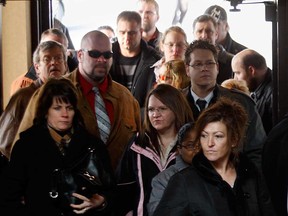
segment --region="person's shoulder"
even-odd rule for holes
[[[20,133],[19,136],[21,140],[25,140],[30,139],[28,140],[37,139],[40,137],[38,135],[42,134],[44,130],[45,127],[42,125],[32,125],[32,126],[25,130]]]
[[[155,182],[156,181],[162,182],[163,180],[164,179],[169,180],[171,176],[172,176],[179,171],[176,167],[175,163],[174,165],[172,165],[166,169],[159,173],[153,178]]]
[[[191,86],[190,85],[187,87],[179,90],[186,96],[188,94]]]
[[[77,66],[74,70],[69,73],[67,73],[62,77],[70,80],[73,82],[76,82],[77,80],[77,74],[79,70],[78,71],[78,67]]]
[[[33,95],[38,89],[38,87],[37,89],[33,83],[32,84],[26,87],[20,89],[14,93],[11,97],[7,106],[9,105],[9,106],[17,104],[21,105],[26,106],[29,101]]]
[[[178,179],[178,181],[185,181],[187,184],[192,185],[198,184],[198,183],[203,181],[203,180],[200,176],[198,172],[193,165],[191,165],[177,172],[172,175],[171,176],[169,181],[173,180],[171,179]],[[193,181],[189,181],[188,179],[193,179]]]
[[[19,89],[24,88],[29,86],[33,83],[33,79],[31,79],[27,77],[26,78],[24,73],[23,75],[22,75],[18,77],[12,82],[11,86],[10,95],[12,95],[18,91]]]
[[[237,42],[233,39],[232,38],[229,32],[228,32],[226,37],[226,41],[227,39],[231,44],[231,46],[229,52],[234,53],[232,54],[236,54],[241,51],[245,49],[247,49],[247,47],[243,45],[238,42]]]
[[[246,154],[240,153],[239,156],[239,165],[238,165],[239,167],[238,172],[246,173],[250,173],[250,175],[253,175],[257,173],[255,172],[259,172],[255,164],[250,160]],[[243,174],[242,176],[244,176]],[[246,175],[247,177],[247,174]]]
[[[149,45],[142,39],[141,40],[141,49],[143,53],[143,56],[145,56],[145,59],[151,59],[155,61],[154,63],[160,59],[162,58],[162,57],[156,49]]]
[[[131,92],[123,85],[113,80],[112,81],[110,87],[108,91],[115,96],[120,97],[134,98]]]
[[[266,142],[276,141],[276,140],[284,138],[285,135],[287,140],[288,138],[288,112],[283,118],[283,119],[276,124],[271,130],[268,135],[267,138]]]
[[[219,96],[223,96],[228,97],[232,99],[237,99],[241,102],[246,102],[251,105],[255,106],[255,103],[253,99],[249,96],[243,92],[237,89],[228,89],[223,87],[219,85],[218,86]]]
[[[247,49],[247,47],[239,43],[232,39],[232,43],[234,48],[234,52],[237,53],[245,49]]]
[[[106,148],[105,145],[102,140],[98,137],[90,133],[89,132],[84,126],[78,125],[76,126],[74,134],[76,135],[77,139],[80,139],[82,141],[88,142],[84,144],[88,145],[86,146],[89,148],[101,149]]]

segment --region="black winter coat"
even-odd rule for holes
[[[287,216],[287,199],[288,177],[288,167],[287,169],[288,161],[288,112],[284,117],[271,131],[268,135],[267,139],[264,145],[263,154],[263,171],[271,197],[275,210],[279,216]]]
[[[160,202],[153,216],[228,216],[271,216],[275,215],[265,183],[254,164],[249,161],[244,155],[241,155],[240,162],[236,168],[237,178],[232,189],[227,182],[223,181],[221,177],[212,166],[205,156],[201,152],[194,157],[192,166],[177,173],[171,178]]]
[[[65,156],[61,154],[58,147],[55,143],[50,134],[46,125],[33,126],[20,134],[20,139],[16,142],[12,152],[10,161],[7,168],[0,178],[0,208],[1,216],[47,216],[57,216],[76,215],[71,212],[69,205],[63,208],[63,206],[59,207],[60,203],[59,199],[53,199],[48,195],[51,190],[52,174],[55,169],[68,167],[75,163],[75,161],[79,161],[86,152],[89,147],[94,147],[96,152],[106,171],[111,174],[111,179],[114,179],[108,153],[102,141],[90,135],[82,128],[75,129]],[[113,188],[113,184],[111,184],[111,188],[102,193],[106,198],[108,205],[112,203],[111,196],[111,192]],[[94,212],[93,215],[102,215]],[[85,215],[90,215],[88,210]],[[103,215],[111,215],[106,213]]]

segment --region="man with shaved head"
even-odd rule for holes
[[[140,111],[139,104],[127,88],[112,80],[109,72],[113,61],[112,54],[112,46],[108,37],[100,31],[96,30],[86,33],[81,41],[81,47],[77,53],[78,63],[78,68],[65,76],[73,82],[77,89],[79,101],[78,102],[78,108],[80,111],[84,121],[85,126],[91,134],[101,138],[96,113],[95,101],[97,96],[103,98],[105,108],[109,118],[110,124],[110,130],[108,139],[104,141],[109,152],[112,166],[115,169],[126,146],[128,141],[135,132],[139,131],[141,122],[140,117]],[[26,112],[24,118],[26,122],[22,121],[18,133],[26,129],[32,125],[34,113]],[[94,90],[96,86],[99,90],[100,96],[95,94]],[[35,106],[35,104],[29,104],[29,106]]]
[[[238,80],[242,80],[246,81],[248,87],[250,92],[251,92],[251,96],[256,103],[257,108],[262,120],[264,128],[267,134],[269,133],[273,125],[273,118],[272,114],[273,106],[273,98],[272,73],[271,69],[267,67],[265,58],[260,54],[254,50],[250,49],[245,49],[234,56],[231,63],[232,69],[234,73],[234,79]]]

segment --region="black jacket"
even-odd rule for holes
[[[231,65],[232,57],[233,59],[234,54],[229,53],[222,45],[218,44],[217,46],[218,52],[218,56],[219,72],[217,78],[217,84],[221,84],[225,80],[233,78],[233,73]]]
[[[265,183],[254,164],[242,154],[240,157],[240,162],[236,168],[237,176],[233,189],[226,181],[224,181],[216,171],[201,151],[200,153],[193,158],[192,166],[189,167],[171,177],[167,187],[159,204],[153,216],[197,216],[270,216],[274,216],[275,215]]]
[[[273,126],[273,90],[272,75],[272,71],[268,67],[267,71],[266,76],[264,80],[251,95],[251,96],[254,100],[256,102],[256,106],[261,117],[266,134],[268,134],[272,128]]]
[[[267,139],[264,145],[263,154],[263,171],[271,197],[273,203],[278,216],[287,216],[287,197],[288,175],[288,122],[288,113],[276,126],[275,125],[268,135]]]
[[[140,108],[144,107],[146,95],[153,87],[156,81],[154,72],[154,68],[150,67],[161,58],[157,51],[150,46],[148,46],[146,42],[141,38],[141,50],[140,59],[133,77],[131,92],[138,102],[139,102]],[[111,76],[113,80],[125,86],[126,86],[125,77],[121,76],[119,62],[120,50],[119,41],[113,43],[113,48],[112,46],[113,54],[113,64],[110,71]]]
[[[40,216],[60,216],[73,215],[69,206],[60,206],[60,200],[50,198],[49,193],[51,190],[52,174],[55,169],[61,169],[70,166],[80,159],[89,147],[93,146],[96,150],[96,152],[105,167],[104,167],[114,180],[108,153],[102,141],[89,135],[86,131],[80,128],[75,130],[65,156],[63,157],[51,136],[46,125],[37,125],[30,128],[20,134],[20,139],[15,143],[8,166],[0,178],[0,211],[2,216]],[[108,199],[107,212],[110,204],[112,205],[111,194],[113,186],[111,183],[111,189],[102,193]],[[104,215],[100,212],[98,214],[93,211],[94,215]],[[88,210],[85,215],[90,215]],[[105,216],[110,214],[105,212]]]
[[[248,96],[242,92],[235,90],[230,90],[218,85],[216,85],[213,91],[213,97],[208,105],[210,105],[216,102],[218,98],[223,97],[221,96],[227,97],[233,100],[237,100],[243,106],[246,111],[248,115],[248,126],[246,131],[246,135],[245,142],[243,146],[243,152],[256,164],[259,169],[261,169],[261,158],[263,145],[266,138],[266,134],[263,127],[261,119],[258,112],[254,101]],[[185,89],[182,90],[192,110],[195,121],[199,115],[199,111],[195,104],[193,97],[191,94],[191,85]]]
[[[236,54],[241,51],[247,48],[247,47],[241,44],[240,44],[232,39],[229,33],[227,33],[225,40],[225,41],[224,45],[223,45],[226,51],[230,53],[235,55]]]
[[[117,189],[117,216],[125,216],[129,211],[133,210],[133,216],[147,216],[148,214],[146,206],[149,200],[152,188],[151,183],[152,179],[159,173],[174,164],[176,159],[176,151],[177,149],[175,145],[169,153],[165,166],[161,164],[161,158],[159,154],[151,142],[151,140],[148,135],[141,139],[137,136],[132,140],[130,142],[125,153],[122,158],[116,171]]]

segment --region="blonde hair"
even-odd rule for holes
[[[228,79],[224,81],[221,84],[221,86],[229,89],[236,89],[241,91],[248,95],[250,95],[250,92],[248,87],[246,81],[242,80]]]
[[[190,83],[190,80],[186,73],[186,69],[185,64],[183,60],[171,60],[169,61],[164,63],[161,67],[165,67],[165,69],[166,69],[162,79],[161,78],[159,78],[165,82],[169,77],[171,79],[171,83],[169,84],[178,89],[182,89],[188,87]]]
[[[170,32],[175,32],[179,34],[183,35],[184,39],[184,42],[187,47],[188,45],[187,36],[185,32],[181,27],[177,26],[172,26],[167,29],[165,31],[162,35],[160,42],[160,47],[162,47],[162,49],[165,42],[165,40],[167,36]]]

